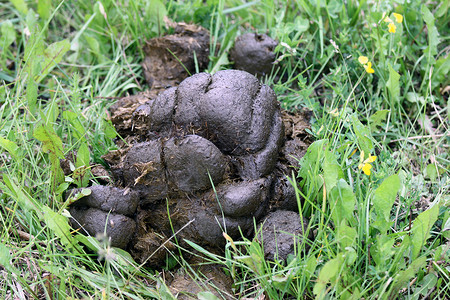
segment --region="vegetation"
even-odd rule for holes
[[[191,244],[210,261],[222,265],[233,279],[236,298],[251,297],[258,299],[310,298],[373,299],[448,299],[450,294],[449,127],[449,0],[429,2],[418,0],[375,1],[259,0],[132,1],[118,0],[89,1],[11,0],[0,4],[0,218],[2,228],[0,246],[1,298],[80,298],[173,299],[162,274],[137,265],[126,251],[109,247],[105,241],[73,232],[69,225],[67,207],[73,199],[63,200],[63,192],[72,184],[83,187],[92,179],[89,164],[102,164],[101,156],[116,147],[112,140],[117,135],[108,118],[108,107],[119,97],[146,89],[140,64],[143,59],[142,46],[145,40],[170,32],[164,25],[166,16],[177,22],[193,22],[209,29],[212,34],[209,73],[232,67],[226,56],[236,36],[249,31],[264,33],[279,41],[277,71],[264,79],[276,92],[284,109],[309,109],[312,113],[310,135],[314,142],[299,163],[298,173],[291,176],[298,184],[299,213],[310,220],[308,230],[315,238],[298,245],[297,252],[286,261],[266,261],[258,240],[228,241],[223,258]],[[73,150],[77,152],[72,175],[64,176],[58,161]],[[178,253],[176,258],[182,267],[192,270]],[[210,292],[199,294],[199,299],[216,299]]]

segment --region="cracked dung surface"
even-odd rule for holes
[[[174,231],[178,242],[184,245],[185,238],[210,249],[223,246],[225,242],[222,233],[224,229],[235,240],[243,234],[249,237],[253,230],[253,218],[259,219],[275,208],[296,209],[297,204],[293,188],[283,174],[291,174],[290,154],[284,143],[286,136],[290,141],[303,138],[298,129],[289,131],[287,137],[283,126],[296,127],[295,117],[283,118],[275,94],[269,87],[260,84],[254,76],[244,71],[226,70],[214,74],[200,73],[187,78],[177,87],[169,88],[155,98],[151,98],[131,111],[130,128],[125,138],[130,144],[121,143],[121,148],[104,156],[105,161],[109,164],[114,181],[124,192],[133,191],[139,195],[138,205],[133,217],[136,223],[135,235],[125,230],[128,241],[128,249],[139,262],[147,261],[149,265],[155,266],[162,263],[165,256],[164,248],[173,249],[173,239],[169,240]],[[90,225],[90,234],[94,235],[104,228],[104,218],[94,219],[85,217],[84,222],[98,222]],[[97,208],[88,201],[71,207],[78,211],[96,209],[106,213],[110,208]],[[97,197],[98,192],[94,189],[90,197]]]
[[[262,226],[261,232],[258,236],[258,238],[263,244],[265,257],[271,260],[277,259],[280,260],[285,260],[289,254],[293,254],[296,247],[304,238],[304,231],[308,226],[308,221],[304,218],[302,223],[298,213],[291,211],[278,210],[278,211],[273,212],[266,216],[264,221],[258,225],[258,228]]]
[[[235,69],[243,70],[259,77],[270,74],[276,58],[274,51],[278,43],[274,40],[265,34],[247,33],[240,36],[236,39],[234,47],[230,50],[230,60],[235,62]]]

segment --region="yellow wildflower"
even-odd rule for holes
[[[396,31],[396,27],[394,23],[392,22],[388,24],[389,32],[391,33],[395,33]]]
[[[367,72],[371,74],[374,73],[374,69],[372,68],[372,64],[373,63],[369,62],[368,57],[364,56],[359,56],[358,60],[360,64],[362,64]]]
[[[374,73],[374,69],[372,67],[372,63],[370,62],[368,62],[366,66],[365,64],[364,67],[367,73],[371,74]]]
[[[365,174],[369,176],[371,174],[371,170],[372,166],[371,163],[372,163],[376,160],[377,156],[371,156],[370,154],[368,158],[364,160],[364,151],[361,151],[360,159],[360,163],[358,166],[358,168],[364,172]]]
[[[395,33],[397,28],[393,21],[386,15],[386,12],[384,12],[382,17],[381,20],[387,23],[388,23],[388,29],[390,33]],[[394,13],[392,14],[395,19],[395,22],[400,24],[403,20],[403,16],[402,15],[397,13]]]
[[[361,64],[363,65],[368,63],[368,57],[364,56],[359,56],[358,60],[360,64]]]
[[[397,13],[393,13],[394,18],[395,18],[397,23],[402,23],[403,19],[403,16],[402,15]]]
[[[386,16],[383,20],[385,22],[389,23],[393,23],[393,22],[390,18]]]

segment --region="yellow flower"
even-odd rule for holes
[[[368,63],[368,57],[364,56],[359,56],[358,60],[360,64],[361,64],[363,65]]]
[[[372,68],[372,64],[373,63],[369,62],[368,57],[364,56],[359,56],[358,60],[360,64],[362,64],[367,72],[371,74],[374,73],[374,69]]]
[[[386,16],[383,20],[385,22],[389,23],[393,23],[393,22],[390,18]]]
[[[360,159],[360,163],[358,166],[358,168],[364,172],[365,174],[369,176],[371,174],[371,170],[372,166],[371,163],[372,163],[376,160],[377,156],[371,156],[370,154],[368,158],[364,160],[364,151],[361,151]]]
[[[388,24],[389,32],[391,33],[395,33],[396,31],[396,27],[394,23],[392,22]]]
[[[397,13],[393,13],[393,15],[395,18],[397,23],[402,23],[403,19],[403,16],[402,15]]]
[[[372,63],[370,62],[368,62],[366,66],[365,64],[364,67],[367,73],[371,74],[374,73],[374,69],[372,67]]]

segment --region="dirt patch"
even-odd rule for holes
[[[136,222],[135,235],[131,234],[129,224],[120,243],[122,247],[129,240],[128,248],[137,260],[155,266],[162,263],[166,255],[165,248],[173,250],[175,240],[183,246],[185,238],[210,249],[221,249],[226,242],[221,232],[225,231],[234,239],[240,238],[242,233],[250,237],[253,230],[253,218],[259,219],[271,211],[279,208],[296,210],[297,204],[294,189],[285,176],[295,170],[291,159],[295,155],[298,159],[306,149],[306,140],[296,146],[303,137],[305,123],[302,117],[281,111],[274,92],[267,86],[260,84],[256,77],[244,71],[228,70],[214,74],[200,73],[186,79],[177,87],[170,88],[153,98],[143,102],[144,96],[136,101],[143,104],[138,106],[114,107],[128,115],[126,128],[119,125],[119,119],[113,119],[115,126],[121,128],[129,144],[104,156],[105,161],[109,164],[114,182],[123,191],[131,191],[139,196],[133,218]],[[105,218],[93,219],[91,209],[105,213],[110,211],[128,218],[130,212],[118,211],[117,203],[130,196],[118,193],[113,201],[104,193],[103,198],[93,201],[98,194],[95,187],[92,194],[72,208],[79,220],[92,235],[103,231]],[[79,216],[83,210],[89,217]],[[286,147],[288,141],[296,147]],[[289,125],[287,136],[284,128]],[[127,205],[133,211],[133,204]],[[105,207],[104,202],[112,203]],[[171,238],[176,231],[176,238]]]
[[[175,275],[169,287],[171,292],[176,298],[181,300],[194,299],[198,299],[197,294],[201,292],[210,292],[220,299],[234,299],[232,290],[231,289],[232,283],[231,279],[222,272],[219,267],[209,265],[207,266],[202,266],[196,270],[196,274],[202,278],[200,280],[180,269]]]
[[[286,211],[281,210],[270,213],[263,222],[258,225],[258,228],[262,227],[261,231],[258,235],[258,239],[263,243],[264,253],[266,258],[272,260],[276,259],[281,260],[285,260],[289,254],[294,254],[295,250],[304,238],[304,233],[308,225],[308,220],[304,218],[302,223],[301,218],[298,213],[291,211]]]
[[[195,73],[197,63],[199,70],[205,69],[209,61],[209,48],[210,36],[208,31],[202,27],[193,24],[177,23],[174,24],[175,30],[174,34],[151,39],[145,43],[144,50],[146,56],[142,65],[144,70],[144,75],[147,82],[152,89],[164,89],[169,87],[178,85],[180,82],[191,74]]]
[[[246,71],[258,77],[270,75],[274,63],[276,58],[275,47],[279,44],[277,42],[265,34],[247,33],[240,36],[236,39],[234,47],[230,50],[230,60],[235,63],[235,68],[237,69]]]

